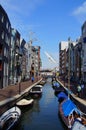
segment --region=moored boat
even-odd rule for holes
[[[31,106],[33,104],[34,100],[32,99],[27,99],[29,100],[25,99],[22,99],[16,103],[16,105],[23,108],[24,107],[25,108],[27,106]]]
[[[37,98],[41,96],[42,94],[42,87],[39,85],[35,85],[37,86],[32,87],[30,91],[29,90],[29,94],[34,98]]]
[[[34,87],[43,87],[43,85],[38,84]]]
[[[57,81],[53,81],[52,84],[52,86],[55,90],[55,88],[59,88],[60,86],[60,85]]]
[[[43,81],[39,81],[41,82],[38,84],[43,85],[47,82],[45,80],[41,80]]]
[[[57,95],[59,103],[61,103],[63,100],[68,99],[68,95],[66,93],[62,92],[61,92]]]
[[[59,113],[62,120],[66,126],[66,127],[70,129],[71,128],[73,124],[75,119],[73,114],[75,113],[73,112],[77,113],[78,116],[80,113],[80,112],[77,108],[75,104],[69,99],[67,99],[65,100],[59,104]]]
[[[21,114],[21,110],[16,106],[12,108],[11,108],[2,114],[0,118],[0,130],[9,130],[15,127],[15,126],[18,122],[20,118]]]

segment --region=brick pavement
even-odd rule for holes
[[[15,99],[17,99],[17,98],[22,96],[24,91],[25,94],[25,90],[29,91],[26,89],[28,89],[32,86],[33,86],[37,83],[43,79],[40,77],[39,78],[35,78],[34,83],[33,81],[33,84],[31,80],[23,82],[22,81],[19,85],[18,83],[15,85],[11,85],[2,89],[0,89],[0,114],[7,109],[12,105],[12,101]],[[14,99],[12,98],[15,97]],[[20,84],[20,88],[19,86]]]
[[[11,85],[5,88],[1,89],[0,90],[0,101],[2,101],[8,98],[12,98],[11,97],[16,95],[20,93],[19,92],[21,93],[22,92],[26,89],[30,87],[30,86],[38,81],[38,80],[42,79],[40,77],[37,81],[37,79],[36,77],[35,80],[32,84],[32,82],[31,80],[23,82],[21,82],[20,86],[20,90],[19,88],[19,84],[18,83],[15,85]]]

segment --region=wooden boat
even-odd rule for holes
[[[37,85],[32,88],[31,89],[29,92],[29,94],[35,98],[37,98],[41,96],[42,94],[42,87],[38,85]]]
[[[60,85],[57,81],[53,81],[52,84],[52,86],[55,90],[55,88],[59,88],[60,86]]]
[[[66,93],[62,92],[61,92],[57,95],[59,103],[61,103],[63,100],[68,99],[68,95]]]
[[[47,82],[44,80],[43,80],[38,84],[43,85]]]
[[[55,87],[54,92],[55,90],[55,95],[57,95],[61,92],[65,92],[64,88],[62,87],[57,88],[59,87]]]
[[[16,106],[8,110],[4,113],[1,115],[0,120],[0,130],[9,130],[15,127],[15,126],[18,122],[21,115],[21,110],[17,107]]]
[[[32,99],[26,100],[28,99],[22,99],[15,104],[20,107],[24,107],[25,109],[25,106],[31,106],[33,104],[34,100]]]
[[[43,85],[38,84],[34,87],[43,87]]]
[[[77,108],[75,104],[69,99],[67,99],[65,100],[59,104],[59,113],[62,120],[66,126],[66,127],[70,129],[71,128],[73,124],[75,119],[73,115],[74,112],[78,114],[80,114],[80,112]]]

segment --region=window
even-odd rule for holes
[[[1,19],[2,23],[4,22],[4,18],[3,14]]]
[[[84,37],[83,40],[84,43],[86,43],[86,37]]]
[[[7,34],[5,36],[5,41],[9,46],[9,38]]]
[[[3,40],[4,38],[4,31],[3,31],[1,36],[2,38]]]
[[[4,56],[6,56],[6,48],[4,48]]]
[[[0,11],[0,20],[2,20],[2,13]]]
[[[8,22],[6,22],[6,27],[8,30]]]

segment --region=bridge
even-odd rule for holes
[[[54,70],[46,69],[41,70],[40,72],[43,77],[51,77],[55,76],[56,72],[52,71]]]

